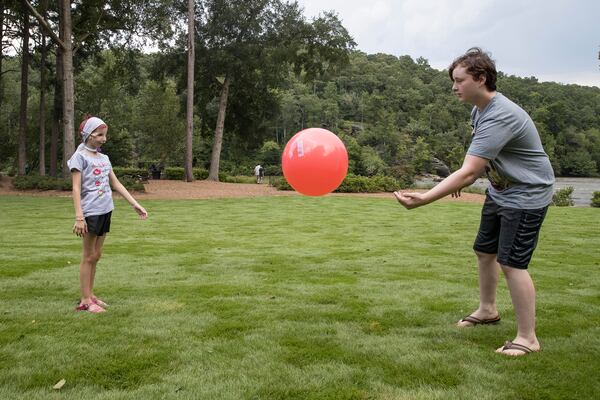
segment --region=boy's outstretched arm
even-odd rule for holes
[[[410,209],[422,206],[433,202],[450,194],[457,193],[463,188],[472,184],[478,178],[482,175],[489,160],[477,156],[467,155],[464,160],[462,167],[458,170],[454,172],[433,188],[424,193],[402,193],[399,191],[394,192],[394,195],[400,204],[402,204],[405,208]]]

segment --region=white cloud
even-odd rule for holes
[[[359,49],[368,53],[381,52],[396,55],[408,54],[415,58],[423,55],[434,68],[443,69],[456,57],[472,46],[479,46],[492,53],[500,71],[520,76],[535,76],[541,80],[555,80],[560,82],[600,86],[600,73],[598,55],[600,44],[596,19],[600,14],[600,0],[456,0],[450,1],[422,0],[374,0],[370,2],[354,0],[299,0],[307,16],[315,16],[322,10],[335,10],[357,43]]]

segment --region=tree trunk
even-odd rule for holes
[[[62,120],[62,100],[63,96],[62,79],[63,74],[62,69],[62,50],[60,46],[57,46],[56,51],[56,76],[54,88],[53,110],[52,125],[50,148],[50,176],[57,176],[58,164],[58,147],[60,132],[60,127]]]
[[[41,31],[41,41],[40,82],[39,130],[39,170],[40,176],[46,176],[46,166],[45,153],[46,131],[45,119],[46,109],[45,105],[46,83],[46,59],[47,53],[46,42],[46,38],[43,28]],[[42,16],[46,18],[47,0],[41,1],[42,7]]]
[[[195,33],[194,25],[195,19],[194,4],[194,0],[188,0],[188,49],[187,82],[187,108],[186,112],[187,116],[186,143],[185,170],[186,181],[190,182],[194,181],[192,160],[193,154],[193,111],[194,89],[194,73],[195,51],[194,43]]]
[[[3,55],[1,50],[0,52],[0,110],[2,107],[2,102],[4,90],[3,89],[3,84],[2,67]],[[4,30],[3,32],[4,22],[4,11],[5,7],[4,4],[0,4],[0,44],[3,43],[3,38]]]
[[[57,54],[57,58],[60,58],[60,66],[63,68],[59,68],[59,60],[57,60],[57,77],[62,79],[63,147],[62,173],[63,177],[68,177],[70,173],[67,166],[67,161],[75,151],[74,142],[74,97],[73,64],[72,28],[71,9],[71,1],[67,0],[59,0],[58,7],[60,16],[59,31],[58,35],[54,32],[46,20],[31,4],[28,0],[22,0],[23,3],[39,22],[40,28],[46,31],[46,32],[58,46]],[[56,151],[57,144],[58,130],[53,129],[53,140],[51,152],[51,171],[55,173],[56,160],[54,155]],[[55,98],[62,92],[56,91]]]
[[[18,175],[26,175],[26,156],[27,134],[27,115],[28,93],[28,79],[29,57],[29,14],[26,8],[23,6],[23,19],[22,42],[21,73],[21,96],[20,107],[19,130],[18,159]]]
[[[230,83],[230,79],[229,75],[226,75],[224,80],[220,97],[217,123],[212,151],[211,161],[208,180],[219,182],[219,171],[220,155],[222,146],[224,126],[226,108],[227,106],[228,94]]]
[[[68,0],[62,0],[62,13],[61,17],[63,36],[63,42],[64,46],[62,54],[63,62],[63,155],[62,166],[63,172],[62,174],[65,178],[70,176],[70,172],[67,165],[67,162],[74,152],[74,93],[73,70],[72,26],[71,13],[71,2]]]

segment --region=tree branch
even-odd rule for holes
[[[76,38],[74,42],[73,51],[74,55],[80,47],[81,45],[92,33],[91,31],[86,32],[81,38]],[[101,10],[100,14],[97,21],[96,22],[95,26],[98,26],[104,14],[104,10]]]
[[[16,72],[14,73],[18,72],[17,70],[9,69],[7,70],[5,70],[0,73],[0,77],[1,76],[9,72]]]
[[[48,24],[46,20],[41,16],[28,0],[22,0],[23,2],[33,15],[38,21],[42,29],[46,31],[46,32],[53,40],[53,41],[63,49],[67,49],[64,43],[56,34]]]

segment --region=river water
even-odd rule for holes
[[[556,177],[555,190],[571,186],[575,189],[572,196],[575,206],[590,206],[591,200],[595,191],[600,191],[600,178],[559,178]]]
[[[571,186],[574,188],[572,198],[575,206],[582,207],[589,207],[593,196],[593,192],[600,191],[600,178],[576,178],[558,177],[556,180],[554,189],[556,190]],[[478,187],[484,189],[488,186],[489,182],[485,179],[482,178],[477,180],[472,186]],[[417,186],[424,185],[430,185],[434,183],[431,178],[424,178],[417,183]]]

